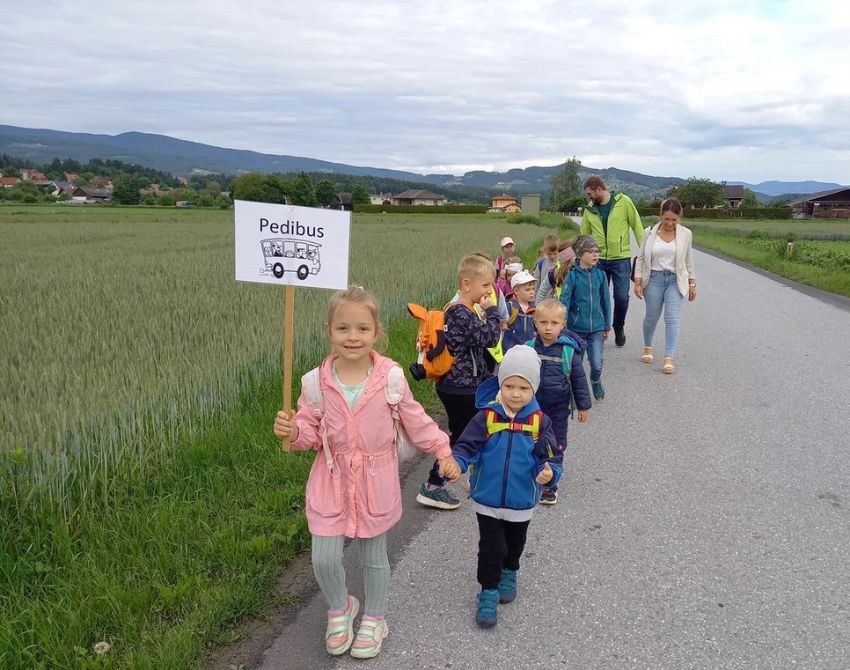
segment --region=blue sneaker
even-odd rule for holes
[[[499,596],[499,592],[496,588],[479,591],[477,598],[476,623],[483,628],[493,628],[497,623]]]
[[[591,381],[593,395],[595,399],[600,400],[605,397],[605,391],[600,379],[596,381]]]
[[[508,603],[513,601],[517,595],[517,570],[502,569],[500,582],[498,586],[499,598],[499,603]]]
[[[447,510],[457,509],[461,505],[461,501],[451,496],[445,487],[438,487],[429,489],[427,485],[423,483],[417,496],[416,501],[426,506]]]

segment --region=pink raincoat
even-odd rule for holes
[[[306,513],[310,533],[320,536],[374,537],[387,531],[400,519],[402,512],[397,450],[395,444],[395,430],[391,409],[384,394],[388,372],[395,362],[372,351],[373,370],[362,394],[352,411],[334,381],[332,373],[332,356],[326,357],[319,369],[319,382],[322,393],[327,440],[332,460],[330,468],[322,447],[320,418],[315,415],[303,395],[299,398],[296,418],[299,434],[291,447],[296,450],[315,449],[319,451],[311,469],[306,489]],[[451,455],[448,437],[426,413],[405,384],[404,394],[397,407],[400,419],[415,446],[442,459]]]

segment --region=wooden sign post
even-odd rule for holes
[[[294,286],[286,284],[285,289],[283,334],[283,409],[294,417],[292,405],[292,371],[294,324],[294,307],[295,295]],[[289,436],[282,439],[282,448],[285,453],[291,450]]]
[[[283,352],[283,411],[293,413],[292,393],[295,307],[295,287],[335,289],[345,289],[348,285],[348,272],[351,213],[343,211],[236,200],[235,205],[235,252],[236,280],[241,281],[285,285],[282,354]],[[282,440],[282,451],[290,451],[289,438]]]

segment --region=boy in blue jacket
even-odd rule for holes
[[[477,515],[480,536],[478,556],[477,579],[481,586],[477,599],[476,621],[480,627],[489,628],[497,625],[498,603],[512,602],[517,594],[517,575],[530,521],[541,494],[541,485],[556,484],[561,474],[561,458],[549,418],[542,413],[534,395],[540,383],[540,362],[536,351],[526,345],[517,345],[505,353],[496,378],[490,378],[481,385],[475,396],[479,410],[452,448],[455,461],[442,461],[441,473],[453,481],[474,465],[470,481],[470,492]]]
[[[566,308],[556,299],[550,298],[542,301],[536,311],[534,318],[538,336],[528,344],[533,346],[541,361],[541,380],[536,396],[542,410],[551,421],[559,452],[563,454],[567,447],[568,422],[574,406],[578,411],[578,422],[586,422],[592,403],[587,380],[582,363],[586,344],[580,337],[565,329],[566,321]],[[557,486],[551,485],[543,488],[540,503],[554,506],[557,501]]]
[[[611,328],[611,300],[606,275],[597,265],[599,260],[599,247],[592,235],[582,235],[576,238],[573,246],[577,261],[565,279],[560,298],[567,311],[567,327],[586,341],[588,358],[590,366],[590,380],[594,398],[600,400],[604,398],[604,388],[601,381],[603,362],[603,347]]]

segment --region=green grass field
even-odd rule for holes
[[[280,338],[283,288],[234,282],[232,213],[223,211],[0,206],[0,281],[4,318],[0,331],[6,353],[0,364],[0,425],[0,639],[0,668],[194,668],[229,621],[260,609],[280,568],[309,541],[301,505],[311,454],[283,455],[269,430],[281,396]],[[409,301],[441,305],[453,290],[454,270],[462,252],[493,249],[502,235],[510,234],[522,248],[535,249],[547,230],[533,225],[511,225],[494,215],[356,215],[352,231],[351,280],[377,293],[390,339],[388,355],[403,363],[413,360],[415,324],[403,307]],[[326,350],[321,329],[329,291],[297,291],[296,376],[321,360]],[[433,405],[433,384],[413,386],[420,400]],[[113,645],[107,657],[94,656],[93,645],[102,640]]]
[[[694,220],[684,223],[693,230],[695,245],[721,253],[799,282],[834,293],[850,296],[850,220],[763,220],[714,221]],[[786,244],[790,240],[794,241],[792,254],[788,256]]]

